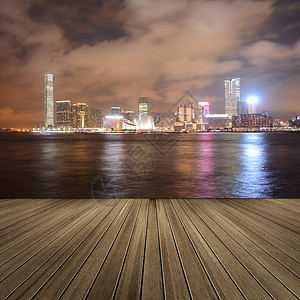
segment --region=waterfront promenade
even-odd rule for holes
[[[65,200],[61,199],[0,199],[0,299],[108,299],[112,298],[125,299],[270,299],[299,299],[300,295],[299,214],[300,200],[294,199],[116,199],[109,200],[81,199]]]

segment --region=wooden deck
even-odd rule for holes
[[[112,298],[129,299],[266,299],[299,299],[300,294],[299,233],[299,217],[300,199],[255,199],[251,200],[239,199],[178,199],[168,200],[156,199],[88,200],[20,199],[0,199],[0,299],[108,299]]]

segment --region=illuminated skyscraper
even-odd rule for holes
[[[68,100],[64,100],[66,101],[56,101],[56,126],[59,127],[70,127],[71,125],[71,102]]]
[[[240,78],[232,78],[234,79],[224,81],[225,85],[225,109],[226,115],[227,113],[230,119],[231,119],[233,115],[237,115],[242,113],[243,111],[243,103],[241,102],[240,95]]]
[[[193,105],[191,104],[180,104],[178,107],[178,117],[180,122],[192,122],[194,119],[195,118]]]
[[[198,102],[198,123],[202,124],[205,123],[205,116],[209,114],[209,103],[207,102]]]
[[[89,122],[90,121],[89,127],[96,128],[100,128],[101,126],[101,111],[96,109],[91,109],[90,112]]]
[[[79,103],[75,104],[72,104],[71,109],[71,126],[74,128],[84,128],[89,126],[89,109],[87,104],[85,103]]]
[[[45,77],[45,94],[44,98],[45,108],[44,106],[45,112],[45,118],[44,116],[45,122],[45,127],[49,127],[54,126],[54,102],[53,83],[53,74],[46,74]]]
[[[138,120],[140,120],[142,116],[149,116],[150,112],[150,105],[148,99],[148,97],[139,97],[138,108]]]

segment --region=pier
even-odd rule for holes
[[[300,299],[299,215],[300,200],[294,199],[37,199],[0,199],[0,299],[7,299],[200,299]]]

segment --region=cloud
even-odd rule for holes
[[[206,82],[205,78],[210,78],[217,74],[227,74],[239,69],[242,63],[236,60],[221,61],[217,60],[220,55],[231,55],[241,44],[246,33],[250,34],[266,17],[270,12],[271,1],[256,2],[246,1],[221,2],[217,1],[181,1],[174,1],[174,5],[170,6],[170,1],[128,1],[127,6],[131,13],[131,18],[124,26],[130,36],[114,41],[105,41],[92,46],[85,45],[70,52],[64,57],[65,61],[79,69],[87,68],[93,77],[98,78],[107,85],[111,85],[115,83],[118,88],[116,92],[117,97],[137,98],[141,93],[155,95],[159,94],[170,95],[167,99],[159,99],[157,100],[171,101],[186,89],[190,89],[194,86],[201,87]],[[160,87],[156,84],[159,77],[170,83],[166,86]],[[131,86],[131,92],[124,87]],[[153,93],[154,86],[159,88]]]
[[[223,0],[150,0],[100,1],[90,0],[85,2],[72,0],[62,2],[47,0],[18,0],[14,1],[4,0],[0,3],[2,41],[0,55],[0,66],[3,71],[0,76],[1,105],[11,107],[17,111],[42,111],[43,103],[43,74],[54,73],[55,79],[55,99],[84,100],[92,106],[103,109],[112,105],[119,105],[126,109],[136,110],[138,97],[143,95],[151,98],[157,111],[167,111],[168,107],[188,90],[197,98],[203,98],[203,90],[207,98],[210,90],[211,99],[221,99],[223,92],[221,84],[224,78],[232,76],[243,76],[242,83],[251,80],[248,69],[258,77],[268,71],[275,61],[289,70],[290,62],[298,58],[299,44],[287,45],[265,39],[257,33],[273,13],[275,2],[270,0],[257,1]],[[268,105],[272,105],[271,99]]]
[[[12,108],[8,106],[6,106],[1,108],[0,109],[0,118],[3,119],[10,117],[8,118],[10,118],[14,112],[15,110]]]
[[[295,64],[295,62],[299,64],[300,60],[300,41],[291,46],[283,45],[269,41],[259,41],[246,47],[241,51],[241,55],[247,59],[248,59],[251,64],[260,66],[269,64],[286,62],[290,62],[291,64]]]

